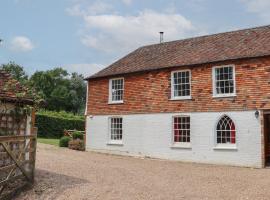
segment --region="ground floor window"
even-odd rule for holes
[[[222,116],[218,122],[216,129],[217,140],[217,144],[235,144],[236,140],[236,134],[235,125],[231,118],[226,115]]]
[[[117,141],[122,140],[123,128],[122,130],[123,120],[121,117],[113,117],[111,118],[110,119],[110,139],[114,141],[115,140]]]
[[[189,143],[190,141],[190,117],[188,116],[177,116],[173,117],[173,129],[174,143],[184,142],[185,143]]]

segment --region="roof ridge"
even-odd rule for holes
[[[264,26],[260,26],[248,28],[234,30],[222,32],[209,34],[207,36],[205,33],[205,35],[190,37],[182,39],[175,40],[163,42],[162,43],[158,43],[146,45],[139,47],[142,48],[149,47],[157,45],[161,45],[177,42],[182,42],[194,39],[199,39],[207,37],[211,37],[219,35],[234,33],[238,32],[242,32],[252,30],[266,28],[270,28],[270,25],[262,25]]]

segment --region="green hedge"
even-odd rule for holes
[[[36,127],[38,127],[38,135],[39,137],[50,138],[60,138],[63,136],[64,130],[75,130],[84,131],[85,127],[85,121],[84,116],[79,116],[64,112],[63,112],[42,111],[36,113]]]

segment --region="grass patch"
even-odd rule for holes
[[[37,142],[47,144],[58,146],[59,146],[59,139],[53,139],[43,138],[39,138],[38,137]]]

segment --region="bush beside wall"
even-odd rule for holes
[[[84,137],[83,133],[79,132],[75,132],[72,134],[72,138],[75,140],[78,139],[83,140],[84,138]]]
[[[84,116],[79,116],[64,112],[63,112],[42,111],[36,114],[36,125],[38,128],[38,135],[39,137],[50,138],[61,138],[63,135],[65,129],[68,130],[77,130],[84,131],[85,127],[85,121]]]
[[[71,138],[67,136],[64,136],[60,138],[59,145],[61,147],[68,147],[69,145],[70,140],[71,142]]]

